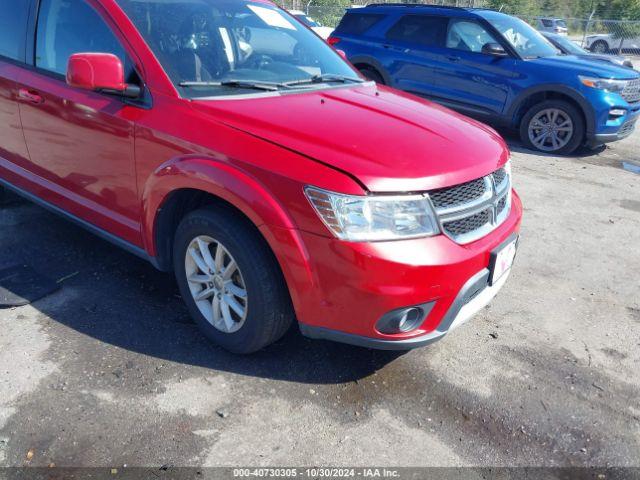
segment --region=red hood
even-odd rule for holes
[[[422,191],[457,184],[483,176],[496,169],[507,161],[509,153],[503,139],[492,129],[437,105],[391,89],[371,85],[239,100],[194,101],[194,107],[215,116],[221,122],[347,172],[355,177],[371,191],[384,192]]]

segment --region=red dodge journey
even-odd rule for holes
[[[505,283],[515,256],[522,206],[512,187],[508,148],[500,136],[488,127],[426,101],[367,81],[323,40],[282,9],[261,0],[0,0],[0,187],[17,192],[147,260],[161,270],[174,272],[182,295],[193,318],[207,337],[232,352],[251,353],[279,339],[295,320],[304,336],[384,349],[410,349],[438,340],[486,305]]]

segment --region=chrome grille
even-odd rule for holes
[[[458,243],[465,244],[476,240],[486,235],[499,226],[508,216],[511,205],[511,182],[509,170],[503,167],[484,177],[462,184],[430,192],[429,195],[439,220],[443,233]]]
[[[622,97],[629,103],[634,103],[640,101],[640,79],[635,79],[628,81],[622,93]]]

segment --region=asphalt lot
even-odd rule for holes
[[[513,144],[515,184],[525,204],[521,246],[511,278],[495,302],[465,326],[433,346],[400,355],[305,339],[294,330],[270,348],[248,357],[233,356],[207,343],[189,322],[171,275],[157,273],[150,265],[27,202],[0,208],[0,268],[19,263],[29,264],[54,280],[63,279],[60,290],[32,305],[0,311],[0,466],[74,466],[247,465],[457,465],[590,465],[640,466],[640,176],[621,169],[621,160],[640,160],[640,132],[600,152],[559,159],[533,154]]]

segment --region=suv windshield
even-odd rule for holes
[[[588,54],[588,52],[579,46],[574,42],[567,37],[557,35],[552,39],[556,43],[569,54],[574,55],[581,55]]]
[[[245,94],[255,90],[270,91],[284,89],[289,90],[316,87],[321,84],[360,82],[357,74],[340,56],[323,41],[283,10],[266,3],[234,0],[117,0],[120,5],[139,30],[172,80],[185,96],[192,97]]]
[[[523,58],[534,58],[555,56],[559,54],[558,50],[554,47],[537,31],[521,19],[503,14],[498,12],[487,11],[477,12],[503,35],[503,36]]]

